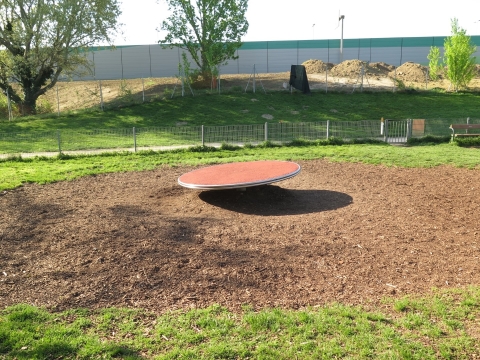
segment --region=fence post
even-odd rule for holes
[[[388,119],[385,119],[384,126],[384,141],[387,142],[388,138],[388,121],[389,123]]]
[[[142,103],[146,102],[145,101],[145,89],[144,84],[144,80],[142,77]]]
[[[257,92],[256,91],[256,66],[254,63],[253,72],[253,93]]]
[[[407,142],[412,136],[412,119],[407,119],[407,129],[406,134]]]
[[[104,109],[103,100],[102,87],[101,80],[99,80],[99,84],[100,98],[100,105],[102,112]]]
[[[205,144],[204,133],[204,125],[201,125],[201,138],[202,148]]]
[[[138,151],[137,150],[136,135],[136,129],[137,128],[133,127],[133,134],[134,148],[134,152]]]
[[[392,92],[395,92],[396,90],[397,74],[396,67],[394,71],[395,71],[394,75],[395,73],[394,77],[393,86]]]
[[[264,136],[265,135],[264,141],[267,142],[268,140],[268,124],[266,121],[265,126]]]
[[[57,135],[58,151],[60,155],[62,151],[61,150],[61,139],[60,130],[57,129]]]
[[[326,82],[325,82],[326,84],[325,89],[325,93],[328,93],[328,66],[326,66],[325,76]]]
[[[59,98],[59,94],[58,83],[56,86],[57,103],[57,115],[60,116]]]
[[[328,140],[330,136],[329,134],[330,132],[330,120],[327,120],[327,124],[326,135],[326,139]]]

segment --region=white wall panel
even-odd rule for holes
[[[274,50],[269,50],[269,54],[268,71],[271,72],[290,72],[291,65],[298,65],[297,49],[272,49]]]
[[[94,55],[95,63],[94,62],[95,70],[95,78],[99,80],[114,79],[122,79],[122,61],[119,49],[108,49],[106,50],[95,51]]]
[[[372,57],[371,62],[384,62],[391,65],[398,66],[400,61],[401,55],[401,49],[398,47],[388,47],[384,48],[374,47],[371,50]]]
[[[248,74],[253,72],[253,68],[254,64],[257,72],[260,73],[273,72],[268,69],[268,65],[267,60],[270,59],[266,49],[262,49],[260,50],[239,50],[238,53],[239,57],[238,62],[237,73],[244,74]]]
[[[170,77],[174,76],[178,74],[178,65],[181,60],[181,55],[182,51],[178,49],[164,49],[160,46],[150,45],[151,67],[151,77]],[[189,54],[188,59],[194,68],[193,62]]]
[[[121,48],[123,69],[123,77],[128,79],[131,78],[145,78],[150,77],[150,65],[149,46],[135,46],[133,47],[129,47]]]

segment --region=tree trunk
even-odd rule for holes
[[[20,103],[20,108],[22,115],[32,115],[36,114],[36,103],[38,96],[35,95],[37,91],[34,89],[29,88],[25,88],[24,91],[24,98],[21,104]]]

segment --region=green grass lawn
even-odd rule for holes
[[[473,359],[480,354],[478,338],[478,321],[480,314],[480,288],[473,288],[445,291],[433,291],[429,297],[420,298],[410,297],[394,300],[386,298],[382,309],[375,310],[336,304],[299,310],[265,309],[257,312],[245,305],[241,313],[233,313],[216,305],[203,309],[152,314],[140,309],[119,309],[113,308],[97,310],[77,309],[54,313],[28,305],[19,304],[0,311],[0,358],[5,359],[230,359],[443,359]]]
[[[296,92],[292,94],[285,92],[259,93],[255,94],[238,92],[173,98],[144,104],[101,111],[84,110],[56,115],[30,117],[0,122],[0,154],[11,154],[102,149],[129,149],[134,147],[134,138],[137,145],[143,147],[181,145],[197,145],[202,143],[201,125],[217,128],[208,130],[207,142],[214,143],[229,141],[230,137],[248,138],[255,142],[262,138],[257,127],[268,121],[271,129],[289,124],[319,124],[326,129],[326,121],[349,123],[352,130],[339,136],[367,137],[380,136],[380,119],[427,119],[425,135],[449,136],[451,132],[447,127],[452,123],[465,122],[468,116],[473,123],[480,123],[479,95],[472,93],[449,94],[432,92],[421,92],[413,94],[384,92],[374,93],[329,93],[315,92],[309,96]],[[366,128],[360,124],[359,120],[369,120],[369,136],[362,133]],[[255,126],[255,136],[251,134],[249,126]],[[235,124],[235,130],[227,127]],[[221,135],[224,131],[233,133]],[[137,131],[134,137],[133,128]],[[375,135],[370,134],[375,129]]]
[[[296,92],[292,94],[286,92],[254,93],[234,93],[181,97],[100,112],[84,110],[49,116],[17,118],[13,121],[0,121],[0,132],[39,131],[122,128],[176,126],[179,122],[194,126],[205,125],[214,125],[257,124],[266,122],[262,114],[271,114],[274,122],[311,122],[327,120],[377,120],[381,118],[398,119],[417,118],[434,119],[464,119],[468,118],[480,119],[479,105],[480,101],[480,94],[464,93],[452,94],[429,92],[421,92],[414,94],[382,92],[374,93],[329,93],[315,92],[310,96]]]
[[[39,157],[26,159],[14,158],[0,161],[0,190],[6,190],[15,188],[25,183],[36,183],[43,184],[58,181],[71,180],[79,177],[104,173],[149,170],[162,166],[193,165],[201,165],[227,162],[260,160],[264,159],[275,160],[305,160],[323,158],[333,161],[363,162],[369,164],[406,167],[429,167],[443,165],[450,165],[459,167],[478,168],[480,164],[480,154],[478,148],[465,148],[457,146],[453,143],[425,146],[400,147],[383,144],[337,145],[324,145],[320,143],[303,146],[273,146],[267,143],[255,147],[237,148],[226,146],[220,149],[208,147],[196,147],[188,149],[158,152],[150,151],[134,153],[109,153],[92,156],[64,156],[52,158]]]

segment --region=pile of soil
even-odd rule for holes
[[[368,71],[376,75],[381,76],[388,76],[388,73],[394,70],[395,70],[395,66],[388,64],[384,62],[373,62],[368,64]]]
[[[395,68],[394,66],[387,64],[383,62],[376,62],[368,64],[367,62],[359,60],[347,60],[333,67],[331,71],[331,75],[339,77],[350,77],[350,78],[358,76],[361,72],[363,66],[365,74],[369,75],[378,76],[387,76],[387,74]]]
[[[183,188],[177,184],[177,178],[194,167],[163,167],[150,171],[98,175],[46,185],[29,184],[15,190],[0,193],[0,308],[17,303],[27,303],[59,310],[82,307],[129,307],[146,308],[159,313],[175,309],[203,308],[215,303],[240,311],[244,303],[258,309],[265,307],[296,308],[326,304],[337,301],[345,304],[383,306],[382,297],[430,293],[432,288],[454,288],[480,284],[480,195],[477,185],[480,171],[445,166],[422,169],[410,169],[351,163],[331,163],[324,160],[299,161],[303,171],[294,178],[271,185],[249,188],[245,191],[228,190],[200,191]]]
[[[305,66],[307,74],[323,73],[324,72],[328,69],[329,70],[333,68],[334,64],[328,62],[326,63],[321,60],[315,59],[311,59],[302,63],[303,66]]]
[[[391,71],[388,75],[389,77],[398,79],[404,82],[415,82],[420,83],[425,82],[426,78],[427,71],[427,67],[421,65],[417,63],[410,62],[406,62],[397,68],[396,71]]]
[[[346,60],[339,64],[335,65],[332,69],[330,73],[332,76],[343,77],[356,77],[361,72],[362,66],[364,66],[367,64],[365,62],[358,60]]]

